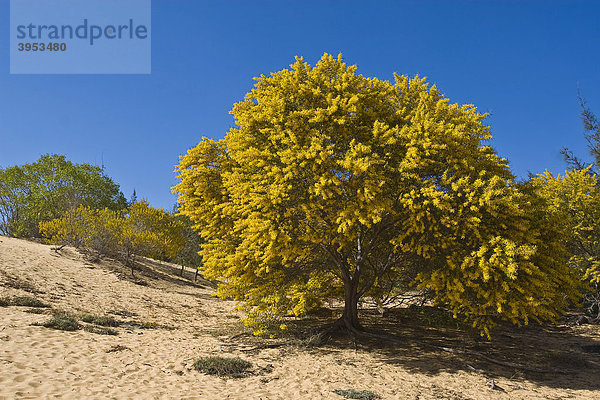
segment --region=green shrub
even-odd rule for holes
[[[74,331],[79,329],[80,325],[74,317],[67,313],[62,312],[58,312],[49,320],[43,323],[34,325],[40,325],[45,327],[59,330],[70,331]]]
[[[120,322],[113,318],[109,316],[99,316],[87,314],[81,314],[81,321],[107,327],[118,327],[120,324]]]
[[[0,298],[0,307],[13,306],[38,307],[36,308],[49,308],[50,306],[46,304],[35,298],[26,296],[18,296],[13,298],[5,297]]]
[[[238,377],[242,377],[244,372],[245,372],[252,367],[251,363],[243,359],[230,357],[203,357],[196,361],[193,365],[194,368],[199,371],[211,375]]]
[[[50,306],[35,298],[26,296],[21,296],[19,297],[14,297],[11,301],[11,305],[17,306],[21,306],[41,308],[49,308]]]

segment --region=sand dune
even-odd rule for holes
[[[0,296],[31,296],[50,304],[52,308],[77,314],[86,313],[110,315],[124,323],[117,328],[118,336],[100,335],[84,331],[67,332],[31,325],[47,320],[49,315],[26,312],[28,307],[0,307],[0,399],[39,399],[43,398],[96,399],[343,399],[332,390],[341,389],[371,390],[385,399],[525,399],[600,398],[597,383],[586,382],[588,375],[582,375],[571,383],[557,384],[553,376],[533,380],[519,375],[495,374],[496,381],[505,391],[492,390],[485,372],[476,364],[477,371],[464,367],[469,362],[450,355],[431,355],[426,359],[402,349],[389,348],[382,352],[351,346],[328,346],[310,349],[291,346],[244,351],[244,343],[227,340],[227,328],[240,323],[229,312],[235,304],[212,297],[215,290],[206,282],[193,283],[176,275],[177,267],[147,260],[135,280],[130,278],[127,269],[107,260],[96,264],[87,261],[73,249],[66,248],[57,253],[46,245],[0,236]],[[253,373],[243,378],[225,379],[200,373],[191,368],[194,360],[207,355],[232,355],[246,359],[254,365]],[[272,373],[263,369],[271,363]],[[592,358],[590,367],[597,368]]]

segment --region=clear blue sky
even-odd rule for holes
[[[173,169],[179,157],[203,137],[222,138],[234,122],[227,111],[252,88],[252,77],[286,68],[299,54],[312,64],[324,53],[343,53],[346,62],[358,65],[360,74],[392,80],[392,73],[425,75],[453,102],[476,104],[480,111],[492,113],[487,122],[492,128],[494,148],[510,161],[513,173],[524,178],[529,170],[538,174],[546,169],[556,173],[566,169],[558,150],[564,145],[587,157],[577,98],[578,84],[592,109],[600,114],[600,1],[441,1],[353,2],[331,1],[246,1],[152,0],[152,73],[148,75],[9,75],[9,0],[0,0],[0,167],[31,162],[44,153],[60,153],[75,162],[101,163],[102,157],[108,174],[119,184],[128,198],[135,187],[139,197],[147,198],[152,205],[170,209],[177,199],[169,190],[176,182]]]

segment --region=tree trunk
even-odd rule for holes
[[[349,330],[352,331],[361,330],[362,328],[359,322],[358,315],[358,295],[357,290],[358,282],[354,279],[349,279],[345,284],[345,299],[344,312],[342,316],[339,321],[341,323]]]

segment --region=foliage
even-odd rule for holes
[[[66,211],[61,217],[45,222],[41,222],[39,230],[41,234],[45,237],[53,244],[59,245],[66,244],[71,245],[77,248],[83,248],[92,250],[98,254],[114,256],[118,254],[118,235],[119,229],[122,224],[122,212],[105,209],[94,209],[84,206],[80,206],[73,210]]]
[[[84,322],[107,327],[117,327],[121,324],[119,322],[113,318],[109,316],[101,316],[86,314],[82,314],[80,319]]]
[[[49,328],[60,330],[68,331],[72,331],[79,330],[80,326],[76,319],[71,315],[67,313],[63,312],[57,312],[52,318],[45,322],[38,325],[40,325]]]
[[[243,359],[230,357],[204,357],[197,360],[193,365],[196,370],[211,375],[238,377],[244,376],[242,374],[252,367],[251,363]]]
[[[587,106],[585,100],[580,96],[582,111],[581,116],[585,132],[585,137],[588,143],[588,149],[594,160],[596,168],[600,168],[600,121],[595,115]]]
[[[250,322],[282,315],[301,316],[330,296],[345,299],[345,310],[341,322],[350,329],[359,328],[357,301],[363,296],[377,296],[378,281],[393,279],[414,284],[431,295],[434,304],[445,304],[455,316],[464,316],[485,333],[498,317],[525,324],[530,319],[552,319],[574,296],[575,280],[570,276],[556,231],[536,206],[536,196],[519,191],[505,161],[483,142],[492,138],[480,115],[472,105],[451,104],[435,86],[429,86],[423,78],[396,75],[394,83],[356,74],[356,68],[326,54],[313,68],[299,57],[291,68],[258,78],[254,89],[232,108],[238,127],[230,130],[222,141],[205,138],[182,158],[177,169],[181,182],[174,188],[180,195],[181,213],[190,217],[208,243],[202,244],[203,271],[207,279],[222,279],[218,295],[235,298],[248,313]]]
[[[62,217],[46,222],[40,223],[40,232],[53,244],[67,244],[92,250],[101,255],[117,256],[122,258],[126,264],[131,265],[133,256],[146,256],[156,258],[175,257],[184,244],[183,225],[170,214],[162,210],[149,206],[148,202],[144,200],[135,203],[123,212],[115,211],[106,208],[97,210],[83,206],[65,213]]]
[[[146,256],[158,259],[163,259],[167,258],[174,259],[185,243],[185,239],[183,235],[184,226],[169,213],[161,209],[150,207],[146,199],[135,203],[130,207],[119,232],[119,244],[126,255],[127,263],[131,254]]]
[[[117,184],[104,174],[101,168],[87,164],[73,164],[61,155],[43,155],[34,163],[4,168],[0,168],[0,233],[20,237],[39,237],[38,224],[42,221],[48,221],[60,216],[66,211],[75,209],[81,205],[91,208],[108,208],[114,210],[119,210],[125,208],[127,203]]]
[[[596,314],[600,318],[600,309],[598,311],[600,287],[600,185],[596,176],[590,174],[591,165],[586,168],[567,171],[564,176],[559,175],[555,177],[549,172],[538,176],[532,180],[532,184],[542,198],[546,200],[548,213],[553,215],[562,230],[562,237],[571,256],[568,263],[580,273],[581,278],[593,287],[592,293],[597,298],[595,302]]]

